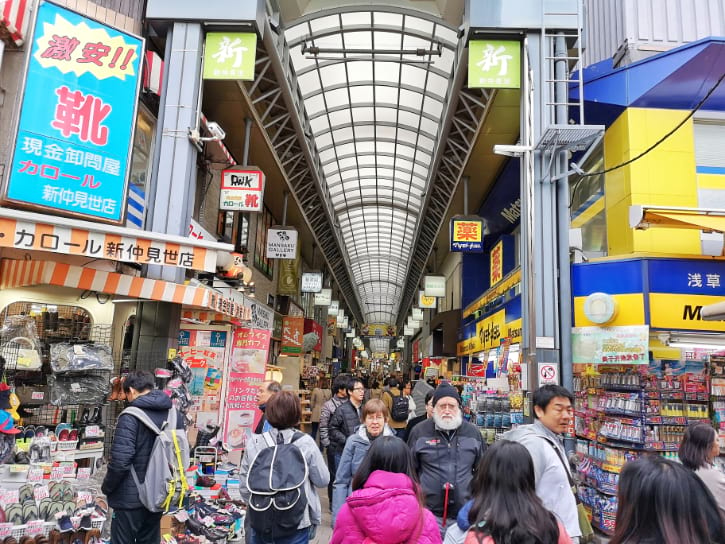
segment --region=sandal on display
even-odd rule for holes
[[[52,521],[53,519],[48,519],[48,511],[53,501],[50,497],[45,497],[39,502],[38,509],[38,514],[40,518],[46,521]]]
[[[26,502],[22,507],[23,521],[26,524],[31,521],[35,521],[39,519],[38,508],[34,500]]]
[[[25,484],[20,487],[19,492],[19,504],[23,504],[27,501],[34,500],[34,487],[30,484]]]

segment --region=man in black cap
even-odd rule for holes
[[[408,439],[408,444],[413,454],[427,506],[437,517],[443,537],[447,526],[455,523],[458,512],[470,497],[470,488],[476,468],[485,448],[481,435],[477,427],[463,420],[460,396],[457,389],[448,383],[442,383],[435,391],[432,398],[433,408],[432,418],[420,423],[413,428]]]

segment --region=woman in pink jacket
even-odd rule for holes
[[[339,512],[330,544],[441,544],[440,532],[435,517],[424,506],[419,484],[412,456],[406,444],[397,437],[385,436],[375,440],[354,476],[352,484],[353,493],[348,497]]]

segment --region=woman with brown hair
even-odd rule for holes
[[[679,458],[684,466],[694,471],[707,487],[713,495],[723,516],[725,516],[725,473],[713,464],[714,459],[720,454],[720,446],[717,433],[710,423],[694,423],[687,427],[679,451]]]
[[[385,403],[379,399],[371,399],[363,407],[361,415],[361,425],[347,440],[338,466],[333,489],[333,496],[332,515],[333,527],[337,513],[342,506],[346,498],[352,491],[352,479],[366,454],[372,442],[380,436],[393,435],[393,431],[387,425],[389,414]]]
[[[313,388],[310,399],[311,421],[311,435],[314,441],[316,440],[319,427],[321,412],[322,407],[326,401],[330,400],[332,393],[329,387],[329,380],[326,378],[319,378],[317,385]]]

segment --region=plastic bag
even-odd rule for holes
[[[76,404],[101,404],[110,391],[110,372],[102,371],[97,371],[93,374],[66,373],[60,374],[52,374],[48,376],[48,385],[50,389],[50,404],[57,406]]]
[[[42,357],[40,349],[40,344],[35,321],[32,317],[23,315],[14,315],[6,317],[0,330],[0,337],[2,341],[0,345],[0,354],[5,360],[7,369],[28,370],[40,370],[42,366]]]
[[[111,349],[108,345],[92,343],[88,344],[72,344],[64,342],[51,345],[50,351],[51,367],[54,373],[75,372],[81,372],[91,370],[113,370],[114,366]]]

